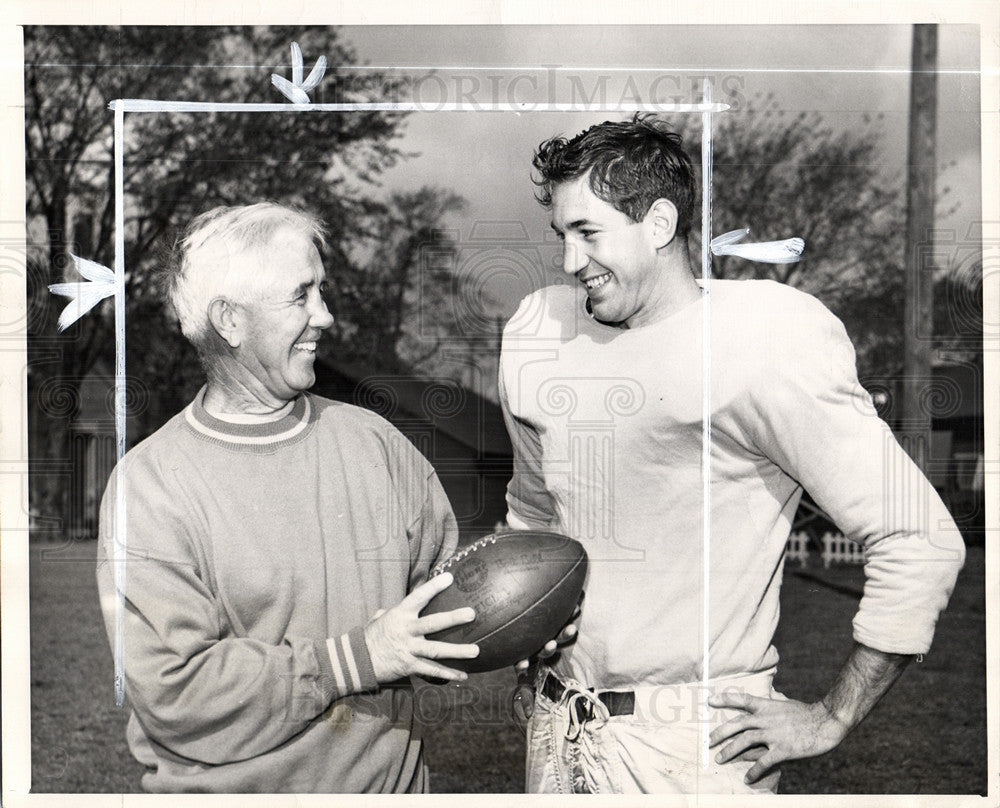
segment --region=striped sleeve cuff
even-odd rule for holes
[[[324,681],[329,682],[330,697],[334,699],[355,693],[376,690],[378,685],[365,641],[363,627],[358,627],[347,633],[335,638],[328,638],[325,643],[318,644],[320,666]]]

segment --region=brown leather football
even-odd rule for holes
[[[445,665],[471,672],[484,672],[510,666],[533,655],[558,633],[571,617],[582,592],[587,569],[587,554],[580,543],[560,534],[542,531],[505,531],[487,536],[464,548],[432,570],[431,576],[450,571],[455,579],[452,585],[434,597],[421,614],[426,615],[471,606],[476,612],[475,621],[429,635],[428,639],[457,643],[475,643],[479,645],[479,656],[471,660],[446,660]]]

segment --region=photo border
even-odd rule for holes
[[[26,252],[23,141],[23,47],[18,24],[252,24],[289,22],[302,25],[447,24],[633,24],[655,21],[659,24],[719,23],[728,25],[837,23],[876,24],[927,22],[980,25],[983,269],[1000,264],[1000,207],[998,203],[998,97],[997,53],[1000,31],[993,2],[882,3],[866,5],[825,2],[807,8],[785,1],[741,8],[734,3],[702,3],[680,10],[643,2],[629,9],[588,6],[581,12],[581,2],[551,2],[540,6],[505,2],[480,11],[451,0],[420,12],[387,2],[364,10],[349,2],[301,2],[289,10],[287,2],[245,4],[240,2],[194,3],[175,11],[150,3],[91,2],[82,7],[48,0],[31,4],[21,0],[7,4],[0,33],[0,52],[4,52],[1,111],[8,141],[0,176],[0,228],[0,249],[22,255]],[[26,323],[25,276],[5,270],[0,276],[0,337],[3,341],[4,375],[0,389],[0,481],[0,577],[3,605],[0,615],[4,644],[2,729],[5,738],[2,775],[2,794],[4,805],[43,804],[136,805],[159,800],[153,795],[86,795],[26,794],[30,775],[30,698],[23,702],[15,694],[29,692],[28,651],[26,389],[26,355],[8,326]],[[997,795],[998,754],[997,711],[999,690],[997,629],[998,577],[989,573],[997,568],[998,512],[1000,505],[1000,438],[997,421],[1000,368],[995,361],[984,363],[984,457],[985,461],[988,736],[988,796],[852,795],[809,797],[817,806],[851,801],[851,805],[991,804]],[[238,795],[239,805],[328,805],[330,795],[286,796]],[[995,272],[984,277],[984,312],[1000,312],[1000,279]],[[463,804],[491,804],[497,795],[461,795]],[[337,797],[369,803],[406,797]],[[726,799],[699,795],[700,804],[731,804]],[[532,804],[556,804],[556,798],[531,796]],[[651,795],[648,804],[665,805],[663,796]],[[25,650],[13,666],[11,647]],[[17,375],[12,384],[7,372],[12,365]],[[171,794],[171,804],[190,800]],[[793,800],[801,795],[758,799]],[[629,799],[629,804],[647,804],[646,799]],[[197,803],[214,798],[191,798]]]

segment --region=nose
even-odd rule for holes
[[[576,274],[589,265],[589,257],[586,253],[579,245],[572,242],[567,239],[563,245],[563,271],[569,274]]]
[[[332,326],[334,322],[334,318],[323,299],[319,298],[318,303],[314,305],[311,313],[309,325],[320,330],[324,330]]]

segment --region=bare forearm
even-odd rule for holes
[[[858,725],[895,682],[913,657],[909,655],[882,652],[856,642],[854,648],[841,669],[833,686],[822,702],[830,714],[845,727],[845,734]]]
[[[712,746],[723,745],[715,759],[720,763],[726,763],[755,748],[766,748],[747,773],[746,782],[754,782],[781,761],[815,756],[831,751],[861,721],[895,681],[912,658],[908,655],[885,653],[857,643],[827,696],[819,702],[809,704],[792,700],[777,700],[753,697],[745,694],[721,694],[708,700],[712,707],[740,710],[740,714],[714,729],[710,737]]]

